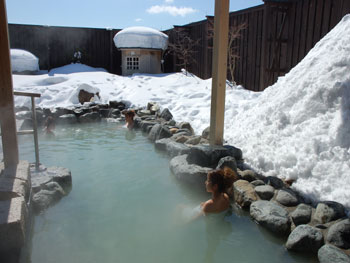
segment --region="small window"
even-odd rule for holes
[[[139,68],[139,57],[127,57],[127,70],[138,70]]]

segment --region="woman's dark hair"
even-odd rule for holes
[[[238,178],[237,174],[230,168],[229,167],[225,167],[222,169],[218,170],[214,170],[208,173],[208,178],[211,184],[214,185],[218,185],[218,192],[221,193],[226,192],[228,188],[232,187],[232,185]]]

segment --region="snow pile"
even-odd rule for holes
[[[36,56],[29,52],[24,50],[18,49],[11,49],[10,52],[11,62],[12,72],[36,71],[40,70],[39,69],[39,60]]]
[[[350,59],[350,16],[346,16],[332,31],[319,42],[299,64],[284,77],[279,79],[277,83],[259,94],[245,90],[241,87],[227,87],[226,96],[225,127],[225,138],[227,142],[242,149],[245,159],[252,167],[265,173],[288,179],[297,179],[293,187],[307,195],[318,200],[331,200],[340,202],[350,208]],[[15,90],[41,93],[42,97],[35,101],[41,107],[65,107],[78,104],[77,93],[82,89],[94,93],[99,92],[101,97],[100,103],[107,103],[112,100],[122,100],[136,106],[144,106],[151,101],[155,101],[163,108],[169,107],[176,121],[189,121],[198,135],[210,124],[211,80],[202,80],[190,74],[181,73],[152,75],[146,74],[137,74],[127,77],[114,75],[85,66],[76,64],[63,67],[44,75],[29,76],[13,75]],[[16,106],[30,105],[30,100],[23,97],[15,97]],[[88,72],[78,72],[83,69]]]
[[[102,68],[96,68],[90,67],[86,65],[78,63],[74,63],[76,64],[72,64],[64,66],[50,70],[49,75],[51,76],[57,74],[69,74],[83,72],[106,72],[108,71]]]
[[[226,139],[243,150],[246,160],[254,167],[259,169],[267,174],[290,179],[299,179],[293,186],[304,194],[317,199],[338,201],[350,207],[350,59],[350,15],[348,15],[328,34],[317,44],[301,62],[284,77],[279,79],[277,83],[265,90],[261,96],[246,110],[235,116],[227,116],[225,129]]]
[[[142,48],[159,49],[166,50],[168,43],[168,36],[160,31],[151,28],[145,27],[131,27],[124,29],[117,33],[114,38],[114,42],[117,48]]]

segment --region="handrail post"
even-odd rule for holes
[[[38,141],[37,124],[36,107],[35,102],[35,98],[33,97],[31,97],[32,110],[33,128],[34,139],[35,153],[36,164],[35,165],[37,171],[39,168],[39,152]]]

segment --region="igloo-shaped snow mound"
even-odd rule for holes
[[[114,38],[114,42],[117,48],[139,48],[154,49],[158,49],[165,50],[168,45],[168,36],[161,32],[152,28],[146,27],[130,27],[122,30],[116,34]]]
[[[19,49],[12,49],[10,50],[11,64],[12,72],[37,71],[39,70],[39,59],[34,55],[28,51]]]

